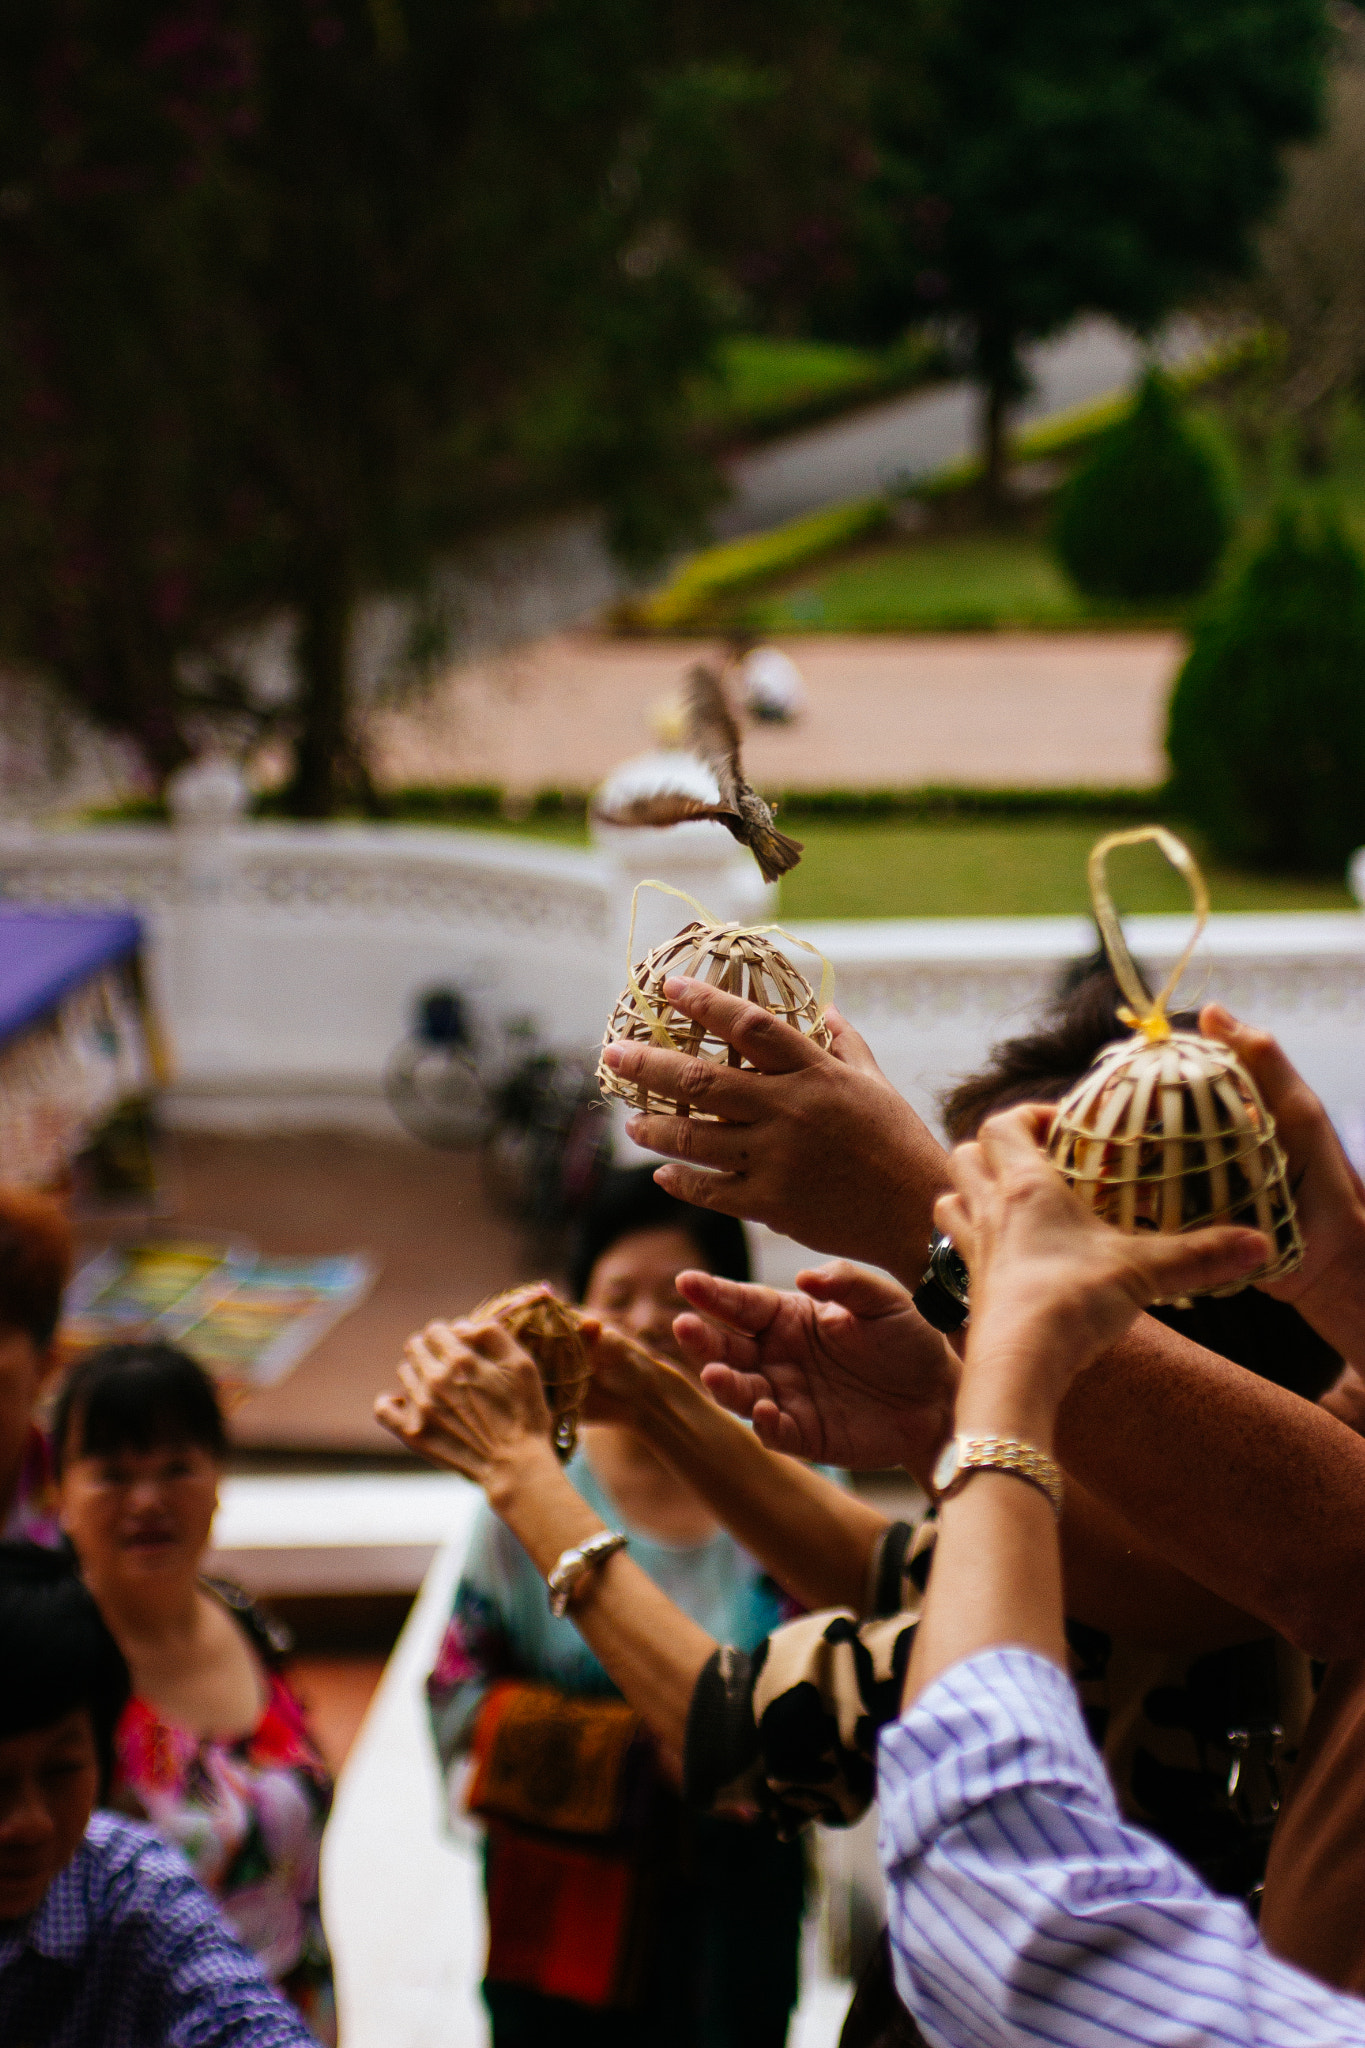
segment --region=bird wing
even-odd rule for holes
[[[749,789],[742,770],[740,733],[718,673],[703,664],[696,664],[688,675],[687,720],[688,742],[695,754],[716,774],[722,804],[735,809],[740,791]]]
[[[723,821],[739,816],[733,809],[725,805],[711,804],[678,792],[662,791],[633,798],[609,810],[598,810],[597,815],[603,822],[620,826],[668,826],[694,819],[717,819]]]

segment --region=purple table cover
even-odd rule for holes
[[[130,912],[13,907],[0,904],[0,1046],[9,1041],[49,1014],[74,987],[136,950],[142,937],[139,919]]]

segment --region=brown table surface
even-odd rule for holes
[[[175,1133],[168,1141],[165,1212],[142,1235],[187,1231],[249,1239],[261,1251],[277,1255],[367,1253],[379,1269],[373,1289],[278,1386],[247,1396],[231,1418],[234,1441],[243,1453],[315,1453],[323,1457],[402,1455],[371,1417],[373,1397],[390,1383],[405,1337],[435,1316],[465,1312],[488,1295],[520,1279],[536,1278],[530,1249],[517,1225],[491,1213],[480,1188],[477,1159],[469,1154],[437,1152],[409,1140],[323,1134],[258,1137]],[[87,1251],[128,1232],[90,1225],[82,1234]]]

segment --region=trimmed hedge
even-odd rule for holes
[[[1099,437],[1089,458],[1061,489],[1053,525],[1053,546],[1062,565],[1082,593],[1095,598],[1141,603],[1191,597],[1207,588],[1229,540],[1233,524],[1228,494],[1216,456],[1183,418],[1168,379],[1151,370],[1125,414]]]
[[[801,818],[851,822],[964,816],[1129,818],[1143,820],[1170,815],[1166,788],[1082,786],[1050,788],[983,787],[971,785],[923,785],[874,789],[839,788],[778,792],[775,798],[785,820]],[[411,786],[387,793],[385,824],[426,823],[468,827],[508,817],[503,791],[494,785]],[[517,809],[518,821],[586,818],[590,798],[588,792],[543,790]],[[88,822],[168,821],[165,802],[150,797],[92,809],[84,814]],[[280,800],[266,796],[253,803],[254,816],[284,817]]]
[[[1313,522],[1285,510],[1234,586],[1201,623],[1172,695],[1167,743],[1173,774],[1173,796],[1182,812],[1203,827],[1216,851],[1235,862],[1311,873],[1338,874],[1351,852],[1365,841],[1365,566],[1335,516]]]
[[[755,584],[799,568],[809,561],[886,528],[891,517],[886,499],[877,497],[835,506],[760,534],[745,537],[701,552],[686,562],[665,587],[653,596],[621,602],[612,610],[612,622],[620,629],[662,633],[688,630],[703,616],[712,617],[726,599]]]

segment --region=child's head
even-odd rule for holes
[[[0,1923],[20,1919],[36,1910],[51,1883],[75,1853],[110,1772],[115,1730],[129,1694],[128,1671],[118,1647],[70,1557],[26,1543],[0,1545],[0,1806]]]

